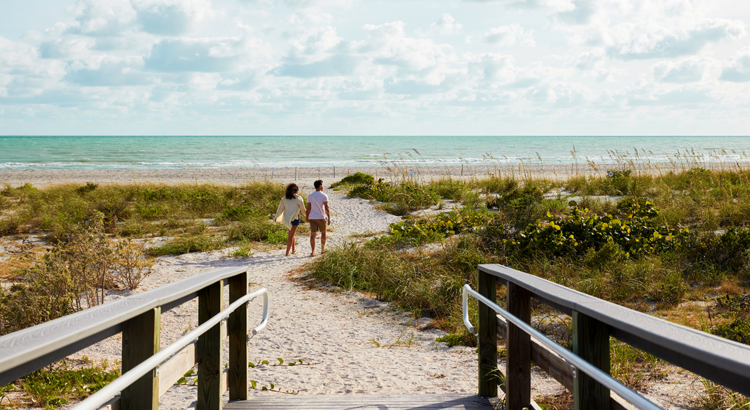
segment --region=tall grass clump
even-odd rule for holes
[[[48,321],[93,306],[103,303],[106,290],[121,287],[136,288],[142,279],[150,273],[151,263],[144,258],[145,249],[143,245],[127,240],[115,241],[106,235],[104,225],[104,216],[100,214],[94,216],[91,223],[70,232],[39,260],[21,271],[8,291],[0,290],[0,328],[3,333],[8,333]]]
[[[240,187],[211,185],[177,185],[173,186],[156,184],[98,185],[89,183],[85,185],[69,184],[40,189],[28,184],[15,188],[7,186],[0,193],[5,208],[11,211],[9,217],[0,221],[0,234],[5,235],[41,230],[46,233],[50,240],[60,239],[77,226],[90,221],[96,212],[103,215],[105,225],[110,232],[121,230],[124,236],[138,236],[146,234],[170,235],[181,234],[182,227],[198,219],[216,219],[218,223],[254,218],[258,219],[267,218],[274,212],[284,192],[282,184],[266,182],[252,182]]]

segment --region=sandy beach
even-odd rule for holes
[[[363,167],[279,168],[208,168],[145,169],[52,170],[14,170],[10,169],[0,170],[0,184],[8,184],[14,187],[28,183],[40,187],[71,183],[82,184],[89,182],[100,184],[158,183],[163,184],[194,184],[241,185],[250,181],[269,180],[282,183],[295,182],[304,186],[311,186],[316,179],[323,179],[327,185],[355,172],[363,172],[391,181],[412,178],[423,181],[443,178],[466,179],[491,177],[540,178],[555,180],[564,180],[574,176],[605,176],[608,170],[632,169],[637,173],[656,175],[672,171],[679,172],[695,167],[717,170],[747,168],[750,164],[746,162],[698,162],[639,164],[608,163],[600,164],[582,162],[578,164],[525,164],[507,165],[499,163],[487,165],[463,165],[441,166],[394,164],[390,166]]]

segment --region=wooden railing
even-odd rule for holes
[[[547,346],[551,341],[539,333],[536,338],[530,335],[531,302],[533,298],[573,318],[573,339],[572,354],[605,373],[607,378],[610,371],[610,336],[714,382],[746,395],[750,395],[750,346],[744,345],[676,324],[599,299],[534,276],[499,265],[480,265],[478,269],[478,298],[485,299],[486,303],[479,303],[478,335],[479,375],[478,389],[481,396],[497,397],[499,387],[506,391],[506,409],[538,408],[531,398],[531,362],[535,364],[573,393],[576,409],[628,409],[637,408],[562,356],[572,355],[568,350],[555,352]],[[497,345],[498,335],[506,341],[507,362],[505,372],[497,367]],[[495,305],[497,284],[506,286],[507,311]],[[501,310],[511,321],[497,316]],[[639,407],[648,408],[648,404]]]
[[[256,295],[264,294],[264,314],[262,326],[267,322],[268,301],[265,289],[248,295],[249,285],[247,267],[221,269],[197,275],[148,291],[107,303],[45,323],[0,337],[0,386],[10,383],[28,374],[109,337],[122,333],[122,379],[137,372],[144,375],[127,382],[120,395],[106,403],[105,407],[129,410],[157,409],[160,396],[197,363],[199,382],[197,404],[199,410],[221,409],[221,396],[228,389],[231,400],[248,400],[248,387],[247,342],[248,338],[247,301]],[[159,354],[161,314],[197,297],[198,301],[199,328],[205,323],[204,329],[195,333],[197,340],[185,335],[180,346],[187,345],[170,355]],[[225,372],[223,364],[222,341],[229,336],[229,365]],[[224,314],[224,288],[229,285],[229,301],[232,305]],[[155,358],[155,363],[144,372],[142,364]],[[227,315],[229,320],[221,321]]]

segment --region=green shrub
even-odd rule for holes
[[[390,224],[390,236],[384,236],[370,241],[375,243],[382,242],[404,245],[416,245],[438,241],[458,233],[475,231],[487,223],[491,216],[486,212],[464,208],[459,211],[454,211],[438,214],[434,217],[403,221]]]
[[[121,372],[116,369],[111,371],[99,366],[86,367],[79,369],[71,369],[65,361],[59,367],[54,367],[50,370],[42,369],[25,376],[21,381],[21,388],[37,406],[41,406],[45,408],[57,408],[74,400],[82,399],[98,391],[119,377]]]
[[[253,241],[260,241],[267,240],[270,234],[277,235],[282,234],[286,235],[286,229],[284,225],[280,224],[274,224],[267,219],[251,218],[246,220],[235,223],[229,229],[227,233],[227,239],[230,241],[240,241],[244,240]]]
[[[356,197],[383,202],[382,208],[386,211],[398,215],[404,215],[406,210],[413,211],[426,208],[437,204],[440,200],[440,195],[432,190],[428,187],[424,187],[411,182],[406,182],[400,183],[395,186],[381,180],[370,184],[358,184],[351,188],[348,194],[351,197]]]
[[[744,344],[750,344],[750,324],[746,319],[736,318],[730,323],[717,325],[711,328],[710,332],[715,335]]]
[[[345,177],[341,180],[332,184],[331,187],[334,188],[341,186],[353,185],[362,184],[369,185],[374,184],[374,176],[360,172],[355,173]]]
[[[658,211],[649,200],[641,199],[635,201],[626,202],[618,209],[619,214],[615,216],[609,215],[601,216],[589,214],[587,209],[581,210],[575,205],[568,216],[555,216],[548,213],[546,221],[530,225],[518,235],[517,239],[511,239],[511,244],[516,247],[518,253],[528,258],[540,253],[557,256],[574,256],[591,255],[589,249],[596,253],[609,243],[616,244],[620,250],[627,253],[627,257],[660,253],[675,249],[685,243],[689,232],[687,229],[679,230],[657,224],[653,218],[658,215]]]
[[[473,347],[477,346],[477,338],[472,334],[467,331],[464,331],[460,333],[449,334],[436,338],[435,341],[439,343],[446,343],[449,347],[460,346],[468,346]]]
[[[468,185],[461,181],[448,178],[446,179],[442,179],[428,183],[428,187],[442,197],[457,201],[464,201],[471,191]]]

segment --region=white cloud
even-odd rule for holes
[[[321,60],[307,63],[287,63],[283,64],[271,71],[271,74],[279,76],[285,76],[303,78],[328,77],[335,76],[344,76],[351,75],[354,71],[358,63],[358,59],[354,57],[343,54],[337,54]]]
[[[257,58],[263,54],[263,43],[252,38],[236,37],[228,38],[182,39],[168,39],[162,40],[155,44],[145,59],[145,70],[168,72],[217,72],[234,71],[239,67],[240,63],[249,59]]]
[[[114,0],[105,2],[96,0],[78,0],[74,9],[76,20],[76,26],[72,27],[73,31],[83,34],[95,36],[100,36],[117,35],[128,29],[137,17],[137,13],[129,0]]]
[[[720,80],[732,82],[750,82],[750,46],[746,46],[733,55],[731,59],[722,72]]]
[[[482,40],[487,43],[503,46],[510,46],[519,45],[533,47],[536,45],[533,36],[533,30],[526,31],[518,24],[513,24],[508,26],[501,26],[493,28],[483,33]]]
[[[325,13],[308,12],[304,13],[296,13],[291,17],[290,22],[293,28],[284,34],[295,53],[314,55],[318,55],[328,52],[341,43],[343,39],[337,35],[336,28],[331,24],[332,20],[332,16]]]
[[[36,48],[30,45],[0,37],[0,73],[3,77],[3,86],[0,90],[0,94],[7,96],[12,95],[33,95],[40,94],[45,88],[54,87],[57,81],[65,75],[65,62],[49,59],[41,59]]]
[[[125,86],[144,85],[154,82],[150,77],[140,71],[144,65],[143,59],[139,57],[121,58],[105,55],[103,56],[97,56],[93,58],[85,64],[76,64],[70,69],[65,78],[66,81],[83,86]]]
[[[654,78],[658,81],[668,83],[677,83],[681,84],[702,81],[707,70],[712,61],[707,58],[690,58],[676,62],[662,62],[657,64],[652,67]]]
[[[431,24],[430,26],[433,31],[443,34],[456,34],[460,32],[462,28],[462,24],[456,23],[455,19],[450,14],[446,13],[436,22]]]
[[[432,69],[455,59],[455,55],[451,46],[437,44],[429,39],[419,39],[406,36],[404,29],[405,24],[401,21],[377,25],[366,24],[363,28],[367,39],[359,48],[359,52],[372,58],[375,64],[386,66],[394,66],[406,72],[414,73]]]
[[[744,22],[733,20],[713,19],[703,21],[695,25],[675,28],[651,22],[645,24],[623,23],[614,27],[607,35],[607,41],[612,44],[608,46],[608,55],[625,60],[632,60],[658,58],[671,58],[695,54],[699,52],[706,44],[726,39],[735,39],[745,35]]]
[[[61,59],[82,58],[89,54],[89,50],[96,44],[96,40],[89,38],[63,37],[56,38],[58,39],[42,42],[39,46],[39,50],[41,58]]]
[[[582,53],[576,58],[575,65],[579,70],[591,70],[598,67],[602,64],[606,54],[603,48],[595,48],[589,51]]]
[[[215,16],[210,0],[114,0],[110,1],[86,0],[78,0],[74,10],[76,17],[76,24],[71,28],[71,32],[81,34],[93,36],[118,36],[136,30],[158,35],[179,35],[187,33],[199,22]]]

